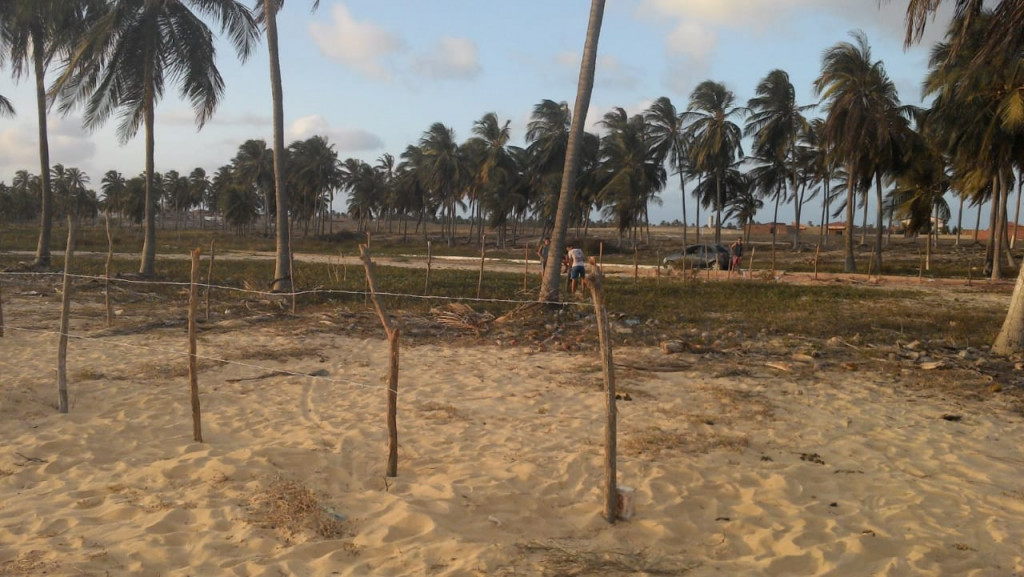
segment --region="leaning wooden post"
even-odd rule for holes
[[[375,309],[383,325],[389,344],[389,372],[387,394],[388,459],[386,471],[386,477],[396,477],[398,460],[397,450],[398,446],[397,419],[397,402],[399,363],[399,329],[394,327],[390,318],[384,310],[376,294],[376,284],[373,264],[371,260],[368,245],[360,245],[360,256],[363,262],[370,294]]]
[[[426,274],[424,294],[429,296],[430,292],[430,278],[432,258],[431,247],[431,241],[427,240],[427,251]]]
[[[196,442],[203,442],[201,426],[201,412],[198,385],[196,332],[196,318],[198,302],[199,265],[201,249],[197,248],[191,251],[191,268],[188,313],[188,372],[190,384],[190,391],[193,426],[193,437]]]
[[[72,215],[68,215],[68,236],[65,254],[65,263],[62,290],[62,302],[60,322],[60,334],[58,348],[58,408],[60,413],[68,413],[68,399],[66,365],[69,324],[70,302],[72,287],[70,274],[73,256],[76,232],[76,222]]]
[[[210,250],[210,259],[208,267],[208,271],[206,280],[205,303],[205,320],[209,322],[210,316],[210,306],[212,287],[212,274],[215,256],[215,239],[211,239]]]
[[[105,267],[104,290],[107,326],[112,326],[113,320],[113,314],[110,293],[110,282],[111,274],[113,249],[112,244],[112,238],[109,221],[109,209],[104,214],[105,230],[108,243],[108,249]]]
[[[748,266],[748,270],[753,271],[753,267],[754,257],[756,249],[756,247],[751,247],[751,254]]]
[[[604,479],[605,483],[605,498],[604,517],[610,523],[614,523],[619,515],[619,497],[616,477],[617,457],[617,431],[616,392],[614,370],[607,312],[604,305],[603,274],[592,257],[590,263],[593,271],[588,282],[591,292],[597,321],[606,398],[605,455]]]
[[[479,299],[481,298],[482,290],[482,284],[484,273],[485,258],[486,252],[485,253],[486,241],[486,234],[482,238],[480,263],[478,279],[478,284],[476,298]]]

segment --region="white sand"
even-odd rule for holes
[[[641,575],[1024,576],[1024,419],[995,396],[972,400],[899,384],[900,376],[871,367],[783,371],[757,364],[738,372],[691,357],[667,357],[656,351],[616,349],[616,357],[637,365],[653,360],[681,364],[676,372],[618,371],[619,388],[633,397],[619,406],[619,483],[636,488],[637,517],[610,526],[602,517],[604,397],[598,360],[588,355],[500,346],[463,347],[443,344],[402,348],[399,400],[399,475],[385,479],[387,342],[288,329],[268,323],[201,334],[198,354],[234,362],[201,361],[200,381],[204,443],[193,442],[185,357],[187,335],[181,325],[138,334],[103,336],[99,314],[72,324],[72,332],[94,338],[72,339],[69,350],[70,414],[56,413],[56,339],[54,331],[56,307],[34,316],[27,298],[4,291],[7,334],[0,347],[0,575],[112,576],[314,576]],[[313,490],[324,505],[345,516],[343,536],[334,538],[261,526],[252,501],[281,479]],[[306,373],[323,369],[328,377],[280,376],[233,382],[277,370]]]

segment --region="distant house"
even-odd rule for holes
[[[837,236],[841,236],[844,234],[846,225],[845,222],[833,222],[828,224],[827,229],[827,234]]]

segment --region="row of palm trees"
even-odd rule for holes
[[[274,174],[278,221],[274,290],[290,289],[290,254],[287,221],[287,190],[284,184],[283,105],[276,25],[276,17],[284,0],[259,0],[251,10],[237,0],[187,0],[165,1],[133,0],[0,0],[0,65],[9,66],[14,78],[32,77],[35,85],[39,132],[41,223],[36,265],[49,265],[53,209],[46,116],[51,104],[56,102],[63,113],[83,107],[83,123],[90,130],[104,123],[114,114],[119,118],[118,137],[127,142],[144,128],[146,153],[144,218],[145,236],[139,273],[151,277],[155,258],[155,107],[170,83],[176,83],[181,97],[192,104],[199,127],[212,117],[225,86],[217,68],[214,35],[202,18],[213,21],[243,61],[251,54],[263,30],[267,35],[274,113]],[[0,101],[0,113],[12,113],[9,101]],[[56,79],[47,85],[48,72],[56,72]]]
[[[925,230],[951,186],[972,203],[992,202],[994,238],[1005,237],[1006,199],[1014,178],[1014,114],[1021,115],[1013,60],[988,58],[984,67],[976,57],[994,20],[987,11],[963,11],[951,30],[951,41],[936,47],[926,85],[935,102],[927,112],[901,105],[894,86],[861,33],[827,51],[815,87],[822,99],[824,118],[808,119],[784,70],[771,71],[757,86],[754,97],[741,107],[728,87],[710,80],[696,86],[684,111],[662,96],[641,114],[631,116],[618,107],[600,119],[603,135],[584,134],[568,218],[584,230],[593,211],[614,222],[635,243],[648,223],[648,208],[675,174],[684,191],[683,222],[687,223],[685,186],[692,181],[698,208],[714,211],[716,242],[725,219],[749,222],[765,203],[791,203],[799,223],[804,202],[823,193],[822,222],[832,217],[831,204],[845,197],[847,270],[854,270],[853,212],[874,190],[876,213],[875,268],[881,270],[883,216],[905,216]],[[283,147],[275,118],[275,146],[254,139],[243,145],[237,158],[212,181],[230,209],[232,225],[247,226],[254,207],[264,218],[264,232],[277,234],[279,251],[287,253],[289,218],[320,233],[337,192],[348,192],[348,211],[363,224],[441,218],[447,240],[453,241],[458,214],[469,212],[476,236],[489,224],[505,240],[529,216],[553,224],[573,115],[566,104],[546,100],[535,106],[523,148],[509,145],[509,124],[488,113],[473,125],[473,136],[461,144],[443,123],[435,123],[397,158],[383,154],[373,166],[352,158],[340,163],[330,144],[320,136]],[[280,2],[264,0],[252,12],[234,0],[215,0],[148,3],[137,0],[0,0],[1,54],[15,76],[34,74],[41,111],[54,99],[65,113],[82,105],[86,127],[93,128],[117,114],[121,139],[128,140],[144,126],[147,152],[143,183],[146,200],[125,214],[142,215],[146,232],[140,273],[151,272],[160,189],[185,190],[177,175],[171,185],[153,169],[154,105],[169,78],[179,82],[182,95],[192,103],[200,126],[212,116],[224,86],[215,65],[211,32],[197,16],[214,19],[243,60],[252,50],[262,24],[271,45],[277,42],[271,28]],[[45,143],[45,113],[40,112],[40,261],[48,258],[49,229],[54,213],[52,172]],[[1000,241],[990,248],[993,275],[999,275]],[[52,64],[60,74],[47,91],[44,77]],[[982,90],[969,93],[956,87],[981,80]],[[287,267],[275,272],[275,281],[287,282]],[[744,137],[752,141],[750,156],[743,154]],[[990,152],[979,169],[978,151]],[[172,200],[169,206],[178,211],[184,201]],[[286,170],[288,159],[301,165]],[[4,101],[0,113],[12,112]]]

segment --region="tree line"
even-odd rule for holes
[[[6,220],[41,220],[37,264],[48,263],[50,224],[55,216],[71,212],[84,217],[103,209],[143,225],[146,231],[140,273],[151,274],[157,212],[184,214],[199,206],[239,232],[261,229],[278,237],[277,289],[287,284],[287,233],[293,225],[306,234],[324,234],[336,195],[344,194],[347,212],[360,226],[419,227],[428,220],[440,220],[445,239],[453,243],[459,215],[469,215],[471,239],[492,228],[502,243],[515,238],[528,218],[554,227],[573,114],[567,103],[543,100],[533,108],[523,147],[510,145],[509,123],[488,112],[472,125],[472,136],[462,141],[441,121],[396,156],[384,153],[372,164],[355,158],[340,160],[332,144],[322,135],[283,146],[280,116],[276,111],[274,143],[250,139],[212,176],[201,169],[160,174],[153,169],[154,104],[172,81],[193,107],[200,127],[213,115],[223,88],[212,50],[213,33],[201,18],[214,22],[244,60],[264,33],[270,47],[272,76],[278,71],[275,20],[280,0],[259,0],[251,11],[236,0],[184,0],[172,3],[131,0],[0,0],[0,62],[16,77],[33,76],[41,112],[55,102],[64,113],[82,107],[86,129],[119,117],[118,135],[126,142],[144,128],[147,150],[145,170],[135,178],[108,171],[99,183],[102,197],[88,188],[88,175],[49,161],[44,114],[40,114],[40,171],[35,175],[24,169],[0,187],[0,214]],[[1008,198],[1021,173],[1020,137],[1024,114],[1019,50],[1011,49],[1017,31],[1005,27],[1019,15],[1021,2],[1002,1],[992,9],[975,0],[960,0],[944,41],[934,46],[924,84],[927,109],[903,105],[882,61],[873,58],[867,37],[859,31],[825,51],[813,88],[821,101],[802,105],[785,70],[773,70],[757,83],[754,97],[742,104],[725,84],[708,79],[695,87],[684,106],[663,95],[637,115],[615,107],[598,121],[602,134],[582,134],[567,219],[584,234],[594,213],[615,224],[622,239],[640,243],[649,229],[649,208],[675,179],[683,192],[683,243],[689,242],[688,222],[700,222],[702,209],[714,216],[714,242],[720,242],[723,222],[747,225],[768,205],[776,222],[780,205],[789,204],[799,224],[807,201],[821,196],[820,221],[844,220],[845,270],[856,271],[853,232],[857,209],[866,223],[869,197],[874,208],[874,270],[882,270],[884,219],[907,221],[910,232],[932,232],[932,223],[949,219],[948,191],[963,204],[990,206],[988,267],[994,279],[1002,275],[1001,261],[1014,265],[1007,238]],[[908,42],[917,37],[938,2],[908,2]],[[697,199],[695,219],[687,214],[686,194]],[[0,115],[15,112],[3,98]],[[799,227],[794,227],[792,243],[799,247]],[[281,103],[272,77],[275,110]],[[1007,34],[994,45],[994,29]]]

